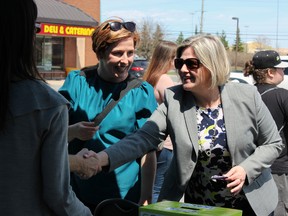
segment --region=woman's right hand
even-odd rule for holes
[[[75,173],[80,177],[83,179],[87,179],[93,176],[102,171],[102,169],[99,158],[98,158],[96,153],[90,150],[90,151],[86,148],[84,148],[75,155],[69,155],[69,159],[70,171]]]
[[[99,128],[99,126],[95,126],[94,123],[95,122],[87,122],[83,121],[69,126],[68,131],[68,141],[70,141],[76,138],[81,140],[84,141],[92,139],[95,133]]]
[[[238,165],[231,168],[224,176],[228,177],[226,179],[229,183],[228,182],[227,187],[233,195],[239,194],[242,189],[245,182],[246,176],[247,175],[246,172],[243,167],[242,167]]]

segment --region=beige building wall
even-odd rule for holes
[[[85,54],[86,56],[85,52],[86,40],[85,38],[77,38],[76,41],[77,52],[76,55],[76,66],[77,68],[81,68],[85,66]]]

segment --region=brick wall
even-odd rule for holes
[[[61,0],[80,9],[92,17],[98,22],[100,22],[100,0],[81,0],[83,1],[77,0]],[[95,54],[92,49],[92,42],[91,38],[86,38],[85,45],[85,65],[83,66],[95,65],[97,61],[96,55]]]

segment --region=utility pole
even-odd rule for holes
[[[200,25],[200,34],[204,33],[203,32],[203,23],[204,9],[204,0],[202,0],[201,16]]]
[[[277,18],[276,33],[276,48],[277,52],[279,47],[278,46],[278,32],[279,18],[279,0],[277,0]]]

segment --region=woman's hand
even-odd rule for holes
[[[223,176],[227,176],[227,179],[226,179],[229,183],[227,184],[227,188],[229,188],[231,193],[234,195],[235,195],[239,194],[242,189],[243,186],[245,182],[246,176],[246,171],[242,168],[244,167],[239,166],[235,166],[228,172]]]
[[[80,139],[80,140],[84,141],[92,139],[95,133],[99,128],[99,126],[95,126],[94,123],[95,122],[87,122],[83,121],[69,126],[68,131],[68,141],[70,141],[76,138]]]
[[[97,158],[97,154],[94,152],[85,148],[84,148],[75,155],[69,155],[70,169],[70,171],[75,173],[79,176],[84,179],[87,179],[93,176],[102,171],[102,167],[101,167],[99,159]],[[86,156],[89,155],[89,157]]]

